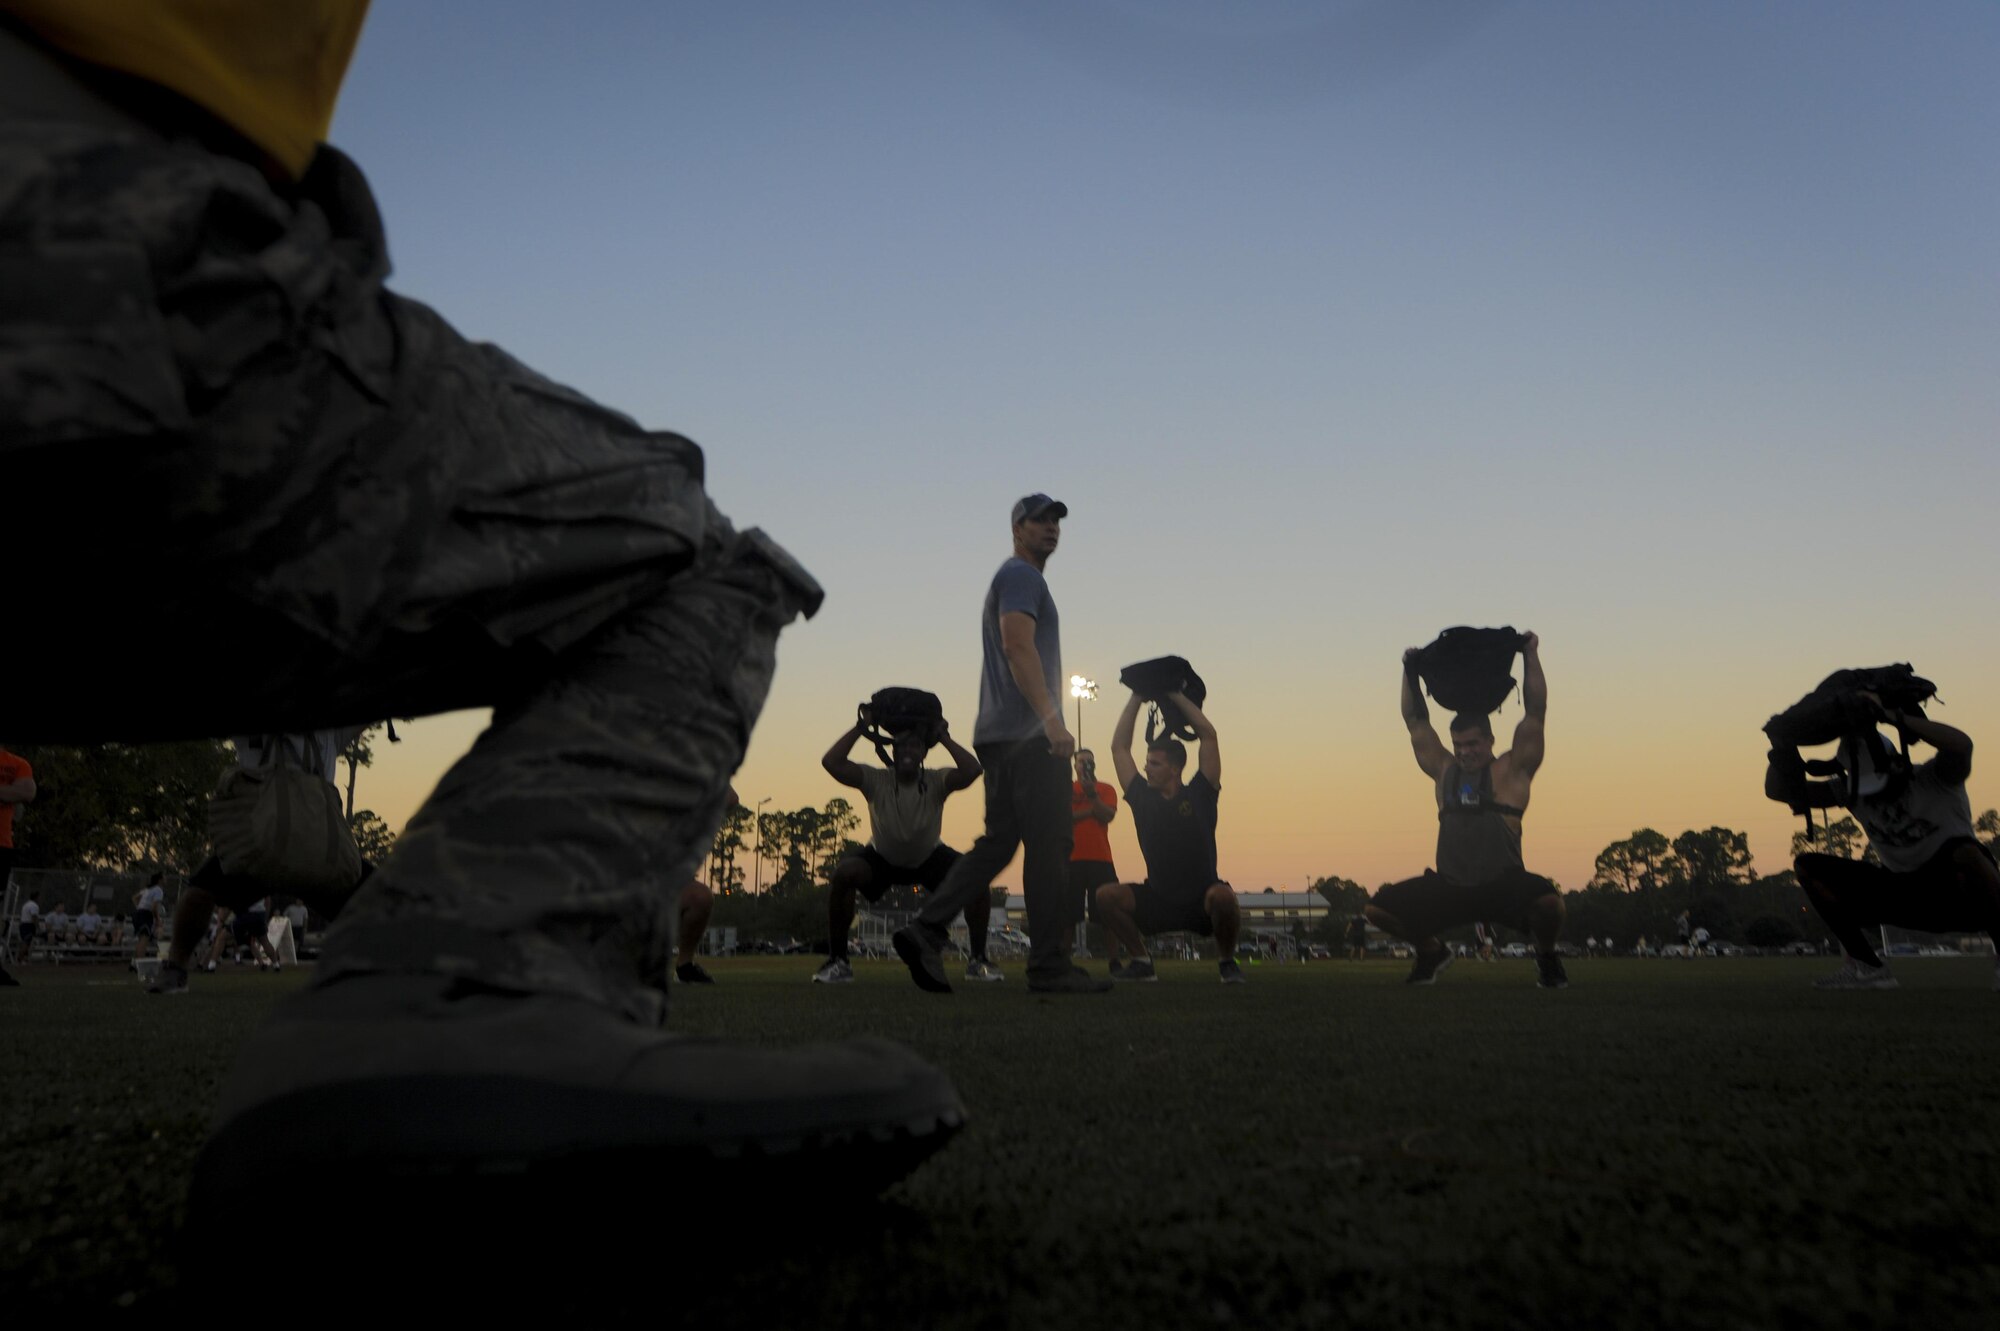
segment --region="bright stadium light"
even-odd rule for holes
[[[1076,739],[1078,748],[1082,747],[1081,708],[1082,701],[1096,699],[1098,686],[1096,682],[1081,675],[1071,675],[1070,680],[1070,694],[1076,700],[1077,712],[1077,722]]]

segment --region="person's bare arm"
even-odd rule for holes
[[[1078,779],[1085,793],[1087,804],[1081,811],[1072,808],[1073,823],[1091,819],[1105,825],[1110,824],[1116,817],[1115,795],[1112,803],[1107,804],[1101,796],[1094,764],[1082,766]]]
[[[974,754],[960,745],[949,735],[948,722],[940,721],[938,731],[938,740],[946,749],[957,765],[946,781],[946,791],[953,792],[963,790],[973,784],[982,774],[982,766]]]
[[[1431,724],[1427,706],[1422,698],[1415,670],[1415,659],[1421,649],[1412,647],[1404,652],[1400,706],[1418,766],[1435,781],[1451,761],[1451,755]]]
[[[1788,805],[1796,811],[1843,806],[1845,783],[1839,780],[1814,780],[1807,775],[1803,761],[1796,749],[1774,747],[1768,754],[1765,793],[1768,799]]]
[[[1075,750],[1075,740],[1064,724],[1061,708],[1049,695],[1042,671],[1042,662],[1034,641],[1036,622],[1033,616],[1020,611],[1010,611],[1000,615],[1001,646],[1016,687],[1041,721],[1053,755],[1067,761]]]
[[[1948,725],[1931,720],[1920,713],[1892,711],[1873,692],[1864,692],[1859,695],[1875,704],[1881,719],[1895,725],[1907,740],[1913,738],[1928,744],[1938,751],[1934,770],[1939,778],[1953,784],[1962,783],[1970,776],[1972,768],[1973,741],[1966,733]]]
[[[1115,726],[1111,743],[1114,768],[1121,792],[1128,789],[1138,773],[1132,752],[1137,717],[1142,704],[1138,695],[1132,694],[1128,699]]]
[[[1542,763],[1544,755],[1544,729],[1547,701],[1547,685],[1539,655],[1539,639],[1537,634],[1528,632],[1522,648],[1523,670],[1522,694],[1525,715],[1517,725],[1508,764],[1519,776],[1532,777]]]
[[[0,785],[0,803],[21,804],[32,802],[37,796],[37,786],[33,777],[24,777]]]
[[[859,789],[863,783],[861,766],[852,760],[849,755],[853,746],[862,735],[862,722],[858,719],[829,749],[822,759],[822,765],[829,775],[843,786]]]
[[[1170,700],[1181,710],[1195,730],[1200,746],[1197,770],[1207,778],[1209,785],[1219,789],[1220,781],[1219,742],[1215,728],[1199,707],[1183,694],[1178,691],[1170,695]]]

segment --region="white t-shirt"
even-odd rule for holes
[[[302,903],[294,902],[283,911],[285,916],[292,926],[294,933],[302,933],[308,924],[309,913]]]
[[[863,766],[861,789],[870,810],[871,844],[884,859],[901,868],[915,868],[933,853],[941,841],[942,808],[949,793],[946,783],[956,769],[925,769],[917,780],[906,784],[898,782],[892,769]]]
[[[20,916],[20,922],[24,924],[34,923],[41,914],[41,908],[37,902],[31,900],[23,903]]]
[[[1860,799],[1851,808],[1883,866],[1893,872],[1906,873],[1922,868],[1949,839],[1975,837],[1968,794],[1963,783],[1946,783],[1935,771],[1936,758],[1913,768],[1907,787],[1895,800]]]
[[[145,911],[156,911],[164,900],[164,892],[162,888],[156,885],[149,885],[139,894],[137,909]]]
[[[102,918],[92,909],[87,909],[77,920],[78,927],[86,933],[96,932],[102,925]]]
[[[66,910],[58,907],[48,915],[47,920],[53,930],[62,930],[68,928],[71,923],[71,919]]]

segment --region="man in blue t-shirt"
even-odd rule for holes
[[[956,863],[911,924],[895,934],[892,942],[920,989],[950,993],[940,954],[951,920],[971,902],[984,896],[1020,846],[1025,845],[1023,873],[1030,941],[1027,981],[1031,993],[1096,993],[1111,987],[1073,964],[1065,881],[1071,842],[1069,759],[1076,747],[1061,714],[1059,618],[1043,572],[1058,543],[1066,506],[1039,492],[1020,499],[1012,509],[1013,554],[994,575],[981,614],[982,668],[973,748],[985,773],[986,831]]]
[[[1132,757],[1136,719],[1143,700],[1136,692],[1128,700],[1114,731],[1112,746],[1115,769],[1129,806],[1149,875],[1144,883],[1106,885],[1097,892],[1098,916],[1134,958],[1112,974],[1115,980],[1147,982],[1157,978],[1144,936],[1183,930],[1217,939],[1221,982],[1239,984],[1245,980],[1234,953],[1240,929],[1240,912],[1232,886],[1219,878],[1215,837],[1220,773],[1217,731],[1199,707],[1178,691],[1161,700],[1161,708],[1178,710],[1193,727],[1200,746],[1198,769],[1192,781],[1182,782],[1188,750],[1168,733],[1148,743],[1143,774]]]

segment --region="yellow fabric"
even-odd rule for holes
[[[0,9],[53,46],[78,59],[161,85],[203,106],[266,151],[295,176],[301,175],[330,126],[338,91],[359,36],[370,0],[0,0]]]

